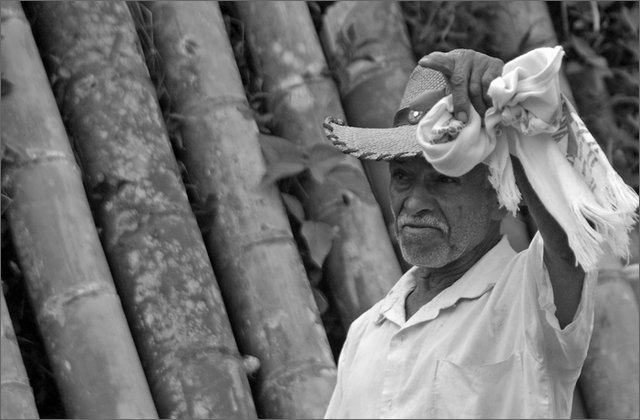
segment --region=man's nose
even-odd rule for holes
[[[404,203],[405,211],[410,214],[416,214],[424,212],[429,212],[434,210],[436,206],[436,202],[432,193],[421,183],[421,184],[414,185]]]

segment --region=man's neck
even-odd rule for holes
[[[481,258],[500,241],[501,237],[498,229],[489,235],[479,244],[456,260],[442,267],[435,268],[421,267],[416,274],[417,280],[416,288],[410,293],[406,300],[405,305],[406,319],[408,319],[421,307],[427,303],[443,290],[451,285],[460,278]]]

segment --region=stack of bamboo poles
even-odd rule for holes
[[[256,71],[263,81],[262,90],[268,94],[267,108],[274,115],[271,125],[273,133],[299,145],[308,146],[328,143],[321,124],[328,115],[345,118],[334,82],[326,74],[327,64],[308,9],[304,2],[237,2],[235,6],[244,26]],[[402,274],[395,255],[378,205],[374,198],[361,165],[356,159],[345,156],[340,164],[328,172],[322,182],[312,176],[301,176],[303,191],[298,195],[310,219],[326,223],[339,229],[331,250],[324,265],[326,278],[345,329],[361,314],[384,296]]]
[[[152,20],[150,29],[159,58],[158,69],[169,97],[184,149],[181,154],[191,183],[204,204],[210,229],[205,232],[205,239],[229,312],[238,345],[243,353],[258,357],[260,364],[254,382],[255,400],[260,416],[274,418],[317,418],[323,415],[335,383],[335,365],[303,265],[294,240],[280,196],[274,184],[259,187],[266,167],[258,142],[259,132],[248,103],[217,2],[167,2],[150,3]]]
[[[340,1],[328,8],[324,17],[321,38],[323,48],[336,78],[346,116],[350,124],[359,127],[383,128],[391,127],[407,80],[416,63],[413,56],[400,7],[396,2],[377,2],[371,3],[352,1]],[[393,220],[388,192],[389,175],[387,162],[364,161],[363,165],[391,236],[394,239]],[[394,249],[404,272],[409,266],[402,257],[397,241],[393,240]]]
[[[34,21],[34,33],[42,55],[49,58],[49,79],[53,81],[57,102],[83,171],[84,185],[101,233],[103,246],[132,330],[159,415],[163,418],[196,417],[227,417],[248,418],[256,416],[249,385],[200,231],[190,207],[156,97],[139,45],[133,21],[125,2],[43,2],[27,8]]]
[[[1,6],[2,34],[0,53],[2,77],[12,83],[13,91],[2,96],[1,106],[3,121],[1,133],[3,149],[2,188],[12,201],[7,210],[11,233],[37,320],[68,416],[84,418],[102,417],[117,418],[153,418],[157,415],[141,365],[96,230],[82,184],[81,177],[27,21],[18,2],[3,2]]]
[[[151,75],[160,82],[155,88],[171,102],[170,121],[181,141],[176,147],[196,200],[191,203],[203,216],[203,241],[188,202],[149,76],[138,51],[133,23],[124,2],[46,3],[29,7],[43,57],[47,57],[49,76],[58,100],[56,105],[27,23],[18,2],[1,3],[3,30],[0,52],[3,77],[14,89],[2,97],[3,192],[13,199],[7,213],[19,260],[67,413],[73,417],[148,418],[157,417],[322,417],[335,382],[335,364],[276,186],[260,186],[265,169],[257,132],[216,2],[154,2],[143,6],[148,18],[137,27],[152,40],[146,53],[158,59]],[[274,118],[273,132],[305,147],[325,141],[321,124],[325,115],[344,117],[341,100],[351,125],[387,126],[412,65],[397,4],[337,3],[325,18],[324,47],[338,77],[341,98],[326,71],[327,65],[305,3],[255,2],[236,4]],[[313,218],[341,228],[324,268],[345,326],[386,292],[401,274],[381,217],[359,162],[347,159],[322,181],[303,177],[305,211]],[[627,283],[602,271],[597,293],[596,326],[580,385],[586,401],[576,392],[573,417],[624,418],[638,416],[638,304]],[[486,2],[488,22],[503,37],[501,58],[507,60],[531,48],[557,43],[544,2]],[[38,416],[2,301],[2,416],[34,418]],[[382,203],[381,170],[367,168],[373,188]],[[69,143],[58,109],[62,112],[73,147]],[[253,397],[243,367],[249,366]]]

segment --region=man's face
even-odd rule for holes
[[[447,177],[438,172],[421,156],[407,160],[390,162],[390,196],[392,211],[394,215],[396,233],[404,258],[413,265],[435,268],[442,267],[451,262],[456,260],[482,242],[498,229],[503,212],[499,210],[496,195],[487,178],[488,170],[485,165],[479,164],[468,173],[458,178]]]

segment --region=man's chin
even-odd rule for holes
[[[417,244],[407,241],[399,240],[400,246],[403,257],[407,262],[415,266],[434,268],[442,267],[449,263],[449,253],[447,247],[439,241],[426,246],[424,242]]]

